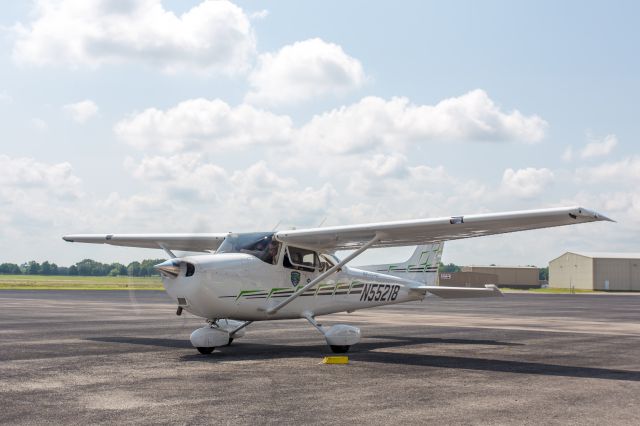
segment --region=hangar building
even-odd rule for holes
[[[539,271],[537,267],[525,266],[493,266],[466,266],[462,267],[462,272],[470,272],[486,274],[491,274],[497,276],[497,281],[493,282],[499,287],[524,288],[540,288]]]
[[[439,272],[439,285],[443,286],[462,287],[469,287],[482,288],[487,284],[498,284],[498,278],[496,274],[490,274],[474,272],[452,272],[448,273],[444,272]]]
[[[591,290],[632,291],[640,291],[640,253],[602,253],[580,252],[567,252],[559,257],[550,261],[549,266],[549,286],[556,288],[570,288]]]

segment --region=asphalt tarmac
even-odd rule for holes
[[[329,352],[321,335],[304,320],[251,324],[245,337],[207,356],[198,354],[187,340],[191,331],[203,325],[203,321],[187,314],[177,318],[174,305],[164,293],[148,291],[0,291],[0,421],[9,424],[68,423],[286,424],[640,424],[640,295],[539,295],[509,294],[501,299],[450,301],[428,298],[425,302],[386,307],[318,318],[326,325],[344,322],[362,327],[363,341],[351,349],[349,365],[323,365],[319,363]]]

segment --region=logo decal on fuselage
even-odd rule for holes
[[[300,272],[296,271],[292,271],[290,275],[291,284],[295,287],[296,286],[300,283],[301,276]]]

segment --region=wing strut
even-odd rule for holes
[[[170,258],[176,258],[176,255],[163,243],[158,243],[158,246],[165,251]]]
[[[380,235],[376,233],[376,236],[349,255],[332,267],[323,273],[277,305],[266,310],[267,314],[273,314],[291,302],[303,293],[341,268],[381,239]]]

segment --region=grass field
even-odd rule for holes
[[[0,289],[23,290],[138,290],[163,290],[160,277],[130,277],[126,276],[112,277],[59,276],[23,275],[0,275]]]

